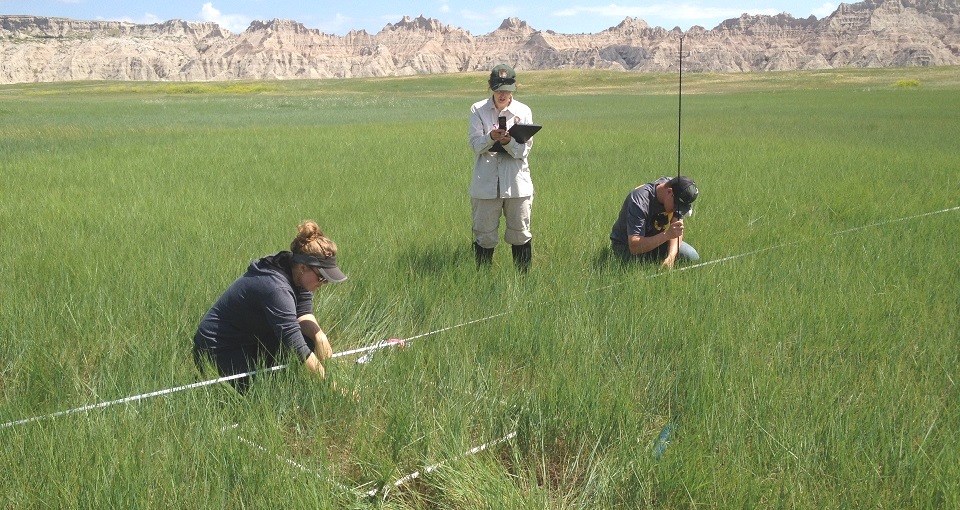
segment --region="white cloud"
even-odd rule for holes
[[[738,18],[742,13],[754,14],[775,15],[780,12],[775,9],[747,9],[732,7],[721,8],[709,7],[687,4],[676,5],[656,4],[641,6],[628,6],[613,4],[603,6],[577,6],[556,11],[552,15],[559,17],[570,17],[584,15],[593,15],[614,18],[634,17],[639,18],[664,18],[668,19],[693,21],[709,19],[721,19]]]
[[[447,13],[451,12],[451,9],[449,5],[445,3],[440,6],[439,11],[442,13]]]
[[[202,7],[199,15],[203,21],[213,22],[232,32],[242,32],[247,28],[252,20],[250,17],[239,14],[224,14],[214,7],[211,2],[206,2]]]
[[[386,14],[378,16],[378,20],[385,24],[389,23],[392,24],[397,23],[405,17],[410,17],[410,14]]]
[[[324,18],[315,24],[315,28],[324,33],[332,34],[341,33],[345,33],[352,29],[357,28],[352,26],[354,22],[353,18],[347,17],[337,12],[332,18]]]
[[[839,4],[831,3],[825,3],[818,8],[813,10],[811,14],[815,16],[819,19],[824,18],[832,14],[837,8]]]
[[[138,18],[123,17],[116,19],[111,19],[111,21],[118,21],[136,24],[152,24],[161,23],[168,20],[162,20],[157,16],[151,13],[145,13],[144,15]],[[95,18],[101,20],[106,20],[106,18],[100,17]]]

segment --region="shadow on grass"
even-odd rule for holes
[[[631,267],[637,265],[633,261],[625,260],[612,251],[609,246],[606,245],[597,247],[592,258],[592,265],[594,272],[599,275],[610,274],[617,275],[629,272]]]
[[[661,261],[653,259],[639,257],[631,258],[625,258],[616,254],[607,246],[602,246],[597,248],[592,259],[592,264],[594,271],[598,274],[623,274],[634,271],[638,269],[655,272],[661,269]],[[701,260],[690,260],[678,258],[675,265],[676,269],[688,265],[697,264]]]
[[[446,244],[436,244],[431,246],[414,247],[406,249],[397,256],[397,266],[399,270],[421,275],[438,275],[446,273],[455,269],[464,267],[475,268],[474,254],[471,245],[462,245],[453,246]],[[615,276],[634,272],[638,270],[645,271],[657,271],[660,265],[658,261],[640,258],[626,259],[616,255],[607,245],[597,246],[589,260],[594,273],[601,275],[609,274]],[[690,262],[678,261],[679,266]]]
[[[468,245],[460,246],[453,246],[445,244],[437,244],[430,246],[411,247],[400,252],[397,258],[398,269],[416,274],[439,275],[461,266],[468,266],[472,268],[475,264],[472,247]]]

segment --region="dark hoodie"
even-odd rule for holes
[[[291,273],[291,252],[284,251],[275,255],[262,258],[251,263],[246,273],[238,279],[225,291],[201,320],[194,338],[195,349],[213,354],[242,350],[247,353],[264,352],[272,358],[277,354],[282,343],[297,353],[301,361],[305,360],[312,352],[302,334],[297,318],[304,315],[313,313],[312,293],[293,284]]]

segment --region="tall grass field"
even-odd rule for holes
[[[622,265],[608,255],[610,229],[629,190],[677,170],[678,106],[677,75],[574,71],[520,72],[517,99],[529,105],[542,126],[529,159],[535,187],[532,270],[518,275],[506,245],[498,246],[491,269],[474,266],[468,189],[473,159],[467,141],[469,106],[487,95],[484,73],[383,79],[206,84],[96,83],[9,85],[0,88],[0,420],[0,508],[959,508],[960,488],[960,69],[946,68],[684,76],[680,166],[701,187],[685,234],[703,258],[666,272],[655,265]],[[203,313],[252,260],[288,248],[302,219],[314,219],[337,244],[347,283],[322,287],[315,296],[315,312],[336,353],[393,338],[415,338],[403,349],[384,349],[363,365],[348,355],[327,361],[328,380],[319,380],[297,364],[258,378],[244,397],[222,383],[51,417],[60,412],[211,379],[192,364],[192,336]]]

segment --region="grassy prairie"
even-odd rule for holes
[[[0,429],[0,507],[268,507],[500,508],[775,507],[954,508],[960,506],[960,388],[960,269],[956,255],[960,247],[960,69],[937,68],[684,76],[682,171],[698,180],[702,192],[687,234],[706,262],[728,260],[664,274],[651,266],[620,267],[607,257],[608,232],[626,193],[636,185],[676,172],[676,76],[574,71],[522,73],[518,95],[544,126],[530,159],[537,192],[534,211],[534,269],[521,278],[501,245],[491,271],[477,271],[473,263],[467,190],[472,164],[465,134],[469,104],[485,96],[483,74],[360,80],[188,84],[99,82],[0,86],[0,424],[202,380],[189,357],[190,340],[200,316],[252,259],[287,248],[300,219],[314,218],[338,244],[349,282],[319,291],[315,311],[337,352],[392,337],[410,337],[493,317],[422,337],[404,351],[380,353],[369,365],[330,361],[330,378],[359,397],[347,399],[297,368],[260,379],[245,399],[217,386]],[[445,460],[445,466],[375,500],[359,499],[350,489],[368,490]],[[463,451],[516,430],[515,440],[459,460]],[[663,456],[652,456],[655,439],[667,423],[675,431]]]

